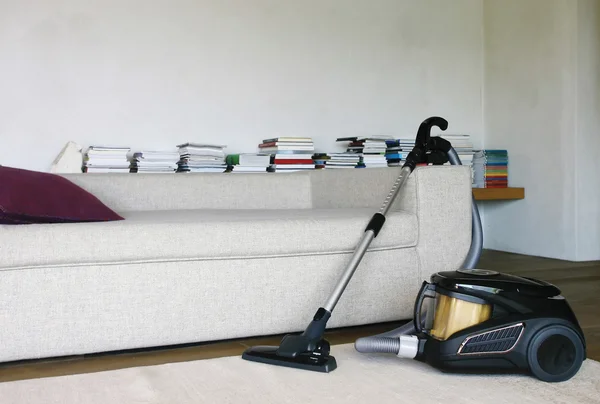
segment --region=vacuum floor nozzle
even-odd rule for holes
[[[241,357],[246,360],[273,365],[313,371],[324,373],[329,373],[337,368],[336,359],[331,355],[319,352],[311,352],[301,353],[294,356],[283,356],[278,353],[279,346],[256,346],[247,349]]]

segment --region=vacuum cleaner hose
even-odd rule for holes
[[[414,322],[411,321],[404,325],[388,332],[368,337],[360,338],[355,341],[355,348],[358,352],[365,353],[394,353],[401,357],[412,358],[417,355],[416,349],[412,357],[412,342],[409,338],[418,338],[410,335],[415,332]],[[474,269],[479,261],[483,245],[483,234],[481,220],[476,202],[473,196],[472,205],[472,236],[471,245],[461,269]],[[447,153],[449,161],[453,165],[463,165],[459,157],[454,148],[451,147]]]
[[[400,349],[400,339],[397,337],[378,337],[376,338],[372,337],[370,338],[360,338],[355,341],[355,347],[358,352],[365,353],[390,353],[397,354]]]
[[[402,358],[407,358],[411,359],[415,358],[418,352],[418,348],[419,342],[416,336],[404,335],[406,336],[394,337],[365,338],[359,339],[355,342],[355,347],[358,352],[365,353],[385,353],[394,354]]]
[[[468,253],[462,266],[462,269],[474,269],[479,262],[483,246],[483,234],[481,220],[476,201],[473,196],[472,199],[472,234],[471,245]],[[451,147],[447,154],[448,154],[449,162],[453,165],[462,165],[459,157],[455,149]]]

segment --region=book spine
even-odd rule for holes
[[[233,155],[228,155],[226,158],[226,164],[231,165],[235,165],[239,164],[239,160],[240,158],[239,154],[231,154]]]
[[[312,158],[310,159],[276,159],[278,158],[274,159],[274,164],[313,164],[314,162]]]

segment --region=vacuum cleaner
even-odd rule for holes
[[[493,373],[508,372],[530,373],[542,381],[557,382],[568,380],[577,373],[586,355],[584,335],[571,308],[555,286],[544,281],[514,276],[486,270],[460,270],[433,274],[430,282],[424,282],[416,300],[413,322],[414,333],[409,333],[405,330],[397,331],[395,336],[389,335],[358,339],[355,343],[355,348],[362,353],[393,353],[400,357],[417,359],[444,371],[479,372]],[[423,314],[423,307],[428,311]]]
[[[483,244],[482,228],[477,205],[473,199],[472,208],[472,244],[460,269],[432,274],[429,281],[424,281],[416,298],[412,321],[392,331],[356,340],[355,347],[358,352],[369,354],[387,353],[424,362],[444,372],[513,373],[528,373],[544,382],[558,382],[568,380],[578,372],[587,354],[584,335],[572,309],[557,287],[544,281],[475,268],[479,260]],[[248,348],[241,357],[246,360],[274,365],[327,373],[337,369],[337,361],[330,353],[330,344],[324,337],[327,321],[372,241],[384,226],[386,215],[406,180],[419,164],[461,164],[458,155],[449,142],[442,137],[431,137],[430,133],[433,126],[446,130],[449,122],[440,117],[431,117],[422,122],[419,128],[413,150],[409,153],[398,177],[380,209],[370,220],[356,249],[325,305],[319,308],[303,333],[285,335],[278,346],[257,346]]]

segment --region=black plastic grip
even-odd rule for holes
[[[422,122],[418,130],[416,139],[415,146],[421,148],[427,148],[430,140],[430,133],[433,126],[437,126],[444,131],[448,128],[448,121],[443,118],[436,116],[428,118]]]
[[[408,155],[406,158],[405,163],[402,167],[409,167],[412,173],[418,164],[422,164],[426,162],[427,158],[426,151],[424,148],[415,147]]]
[[[433,116],[423,121],[419,127],[415,141],[414,149],[409,153],[403,166],[410,168],[411,172],[415,169],[417,165],[427,163],[427,153],[431,148],[431,138],[430,133],[433,126],[437,126],[444,131],[448,128],[448,121],[441,117]]]
[[[375,213],[366,228],[365,231],[373,230],[374,234],[374,237],[377,237],[384,224],[386,219],[384,215],[380,213]]]
[[[316,339],[320,339],[325,331],[327,323],[332,314],[324,308],[320,307],[315,314],[312,321],[302,335],[309,338]]]
[[[429,140],[429,144],[428,146],[429,150],[441,151],[445,153],[448,153],[452,147],[451,143],[447,140],[441,137],[431,137]]]
[[[443,165],[449,161],[448,155],[447,153],[440,150],[432,150],[427,156],[427,164],[439,165]]]

